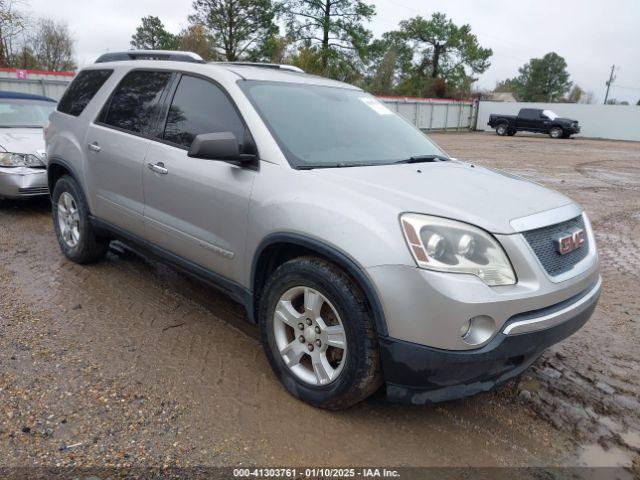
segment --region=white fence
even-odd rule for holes
[[[55,72],[35,70],[26,70],[7,68],[0,68],[0,90],[34,94],[46,96],[54,99],[58,101],[73,78],[75,74],[74,72]]]
[[[640,106],[630,105],[596,105],[561,103],[534,103],[512,102],[500,102],[480,101],[478,111],[477,130],[489,130],[490,128],[487,124],[490,114],[494,113],[501,114],[516,115],[521,108],[533,108],[550,109],[562,117],[578,120],[581,127],[580,136],[584,137],[640,141]]]
[[[475,108],[473,102],[436,99],[426,99],[407,97],[377,97],[388,106],[387,107],[405,117],[419,128],[423,130],[468,130],[473,127],[474,122]]]

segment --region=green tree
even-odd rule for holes
[[[220,56],[228,61],[235,61],[243,59],[261,60],[265,57],[264,48],[268,41],[278,33],[278,28],[275,22],[278,7],[270,0],[196,0],[192,3],[196,13],[189,18],[192,23],[198,22],[205,26],[212,40],[213,46]]]
[[[212,61],[219,60],[220,56],[214,47],[213,40],[201,23],[192,23],[182,30],[177,37],[178,50],[181,50],[193,52],[201,56],[206,61]]]
[[[515,80],[516,92],[518,100],[528,102],[556,102],[561,100],[567,93],[573,84],[569,79],[569,75],[565,59],[554,52],[550,52],[541,58],[534,58],[518,70],[520,74]]]
[[[277,35],[273,35],[267,38],[259,52],[260,56],[265,60],[271,63],[282,64],[289,63],[290,61],[288,53],[291,42],[290,38]]]
[[[637,103],[635,104],[639,106],[640,106],[640,98]]]
[[[369,88],[371,92],[377,95],[390,95],[394,93],[397,61],[398,54],[396,48],[390,47],[384,54],[380,63],[376,69],[372,77]]]
[[[136,32],[132,37],[130,43],[132,47],[136,49],[167,50],[175,50],[178,46],[178,40],[176,36],[166,30],[161,20],[155,16],[149,16],[141,18],[141,25],[137,27]]]
[[[375,7],[360,0],[284,0],[282,7],[287,23],[289,35],[293,39],[301,43],[306,51],[303,56],[307,57],[313,51],[319,58],[320,62],[312,72],[337,77],[352,69],[359,70],[358,64],[366,53],[366,48],[372,35],[364,26],[364,22],[370,21],[375,13]]]
[[[366,88],[375,93],[383,95],[392,95],[398,93],[399,86],[406,77],[405,72],[410,71],[411,64],[413,56],[413,51],[409,45],[402,39],[397,31],[393,31],[384,33],[382,38],[374,40],[368,45],[364,59],[368,66],[367,71]]]
[[[382,40],[395,47],[398,54],[396,67],[400,72],[397,76],[400,80],[397,86],[398,93],[406,95],[431,96],[470,90],[471,84],[476,80],[476,76],[489,69],[492,50],[480,46],[469,25],[457,26],[442,13],[435,13],[428,19],[419,16],[400,22],[398,31],[386,32]]]

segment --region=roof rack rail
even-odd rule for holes
[[[247,66],[265,68],[285,70],[300,73],[306,73],[301,68],[291,65],[283,64],[267,63],[259,62],[237,61],[215,61],[209,63],[214,64],[221,64],[228,65]]]
[[[152,60],[175,61],[195,63],[204,63],[204,60],[197,53],[182,51],[160,50],[132,50],[130,51],[105,53],[96,59],[95,63],[103,63],[119,61],[134,60]]]

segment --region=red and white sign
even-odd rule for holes
[[[16,69],[16,78],[17,78],[21,80],[26,80],[28,76],[28,74],[27,70],[23,69]]]

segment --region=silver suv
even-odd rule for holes
[[[79,73],[51,117],[46,136],[49,187],[52,194],[54,226],[62,252],[75,262],[86,263],[102,259],[112,238],[130,242],[225,291],[246,308],[248,319],[259,324],[264,348],[274,372],[291,394],[313,405],[332,409],[345,408],[367,397],[384,384],[389,398],[412,403],[437,402],[484,392],[520,374],[550,346],[572,334],[588,320],[596,305],[601,286],[594,235],[583,209],[564,195],[511,175],[452,159],[421,132],[361,89],[273,64],[203,63],[196,55],[174,52],[110,53]]]

